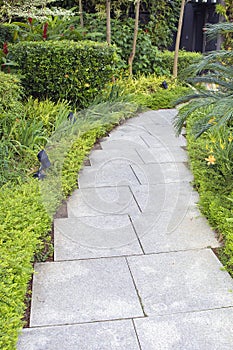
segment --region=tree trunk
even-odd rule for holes
[[[137,0],[136,4],[135,13],[135,18],[134,35],[132,49],[131,53],[128,60],[129,68],[129,72],[132,77],[133,62],[135,55],[136,51],[136,47],[138,32],[139,17],[140,11],[140,0]]]
[[[79,6],[80,20],[80,24],[82,28],[84,27],[83,12],[82,0],[79,0]]]
[[[178,60],[179,50],[181,35],[182,26],[183,22],[184,10],[185,4],[185,0],[182,0],[181,5],[179,21],[177,33],[175,49],[174,59],[173,74],[174,77],[177,78],[178,66]]]
[[[106,0],[106,19],[107,17],[106,24],[106,40],[109,45],[111,44],[111,0]]]

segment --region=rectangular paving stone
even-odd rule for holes
[[[129,161],[128,163],[122,160],[116,160],[114,161],[109,161],[94,167],[93,166],[85,167],[80,171],[78,178],[78,182],[79,188],[91,188],[111,186],[127,186],[130,184],[138,184],[139,182],[132,169],[130,164],[139,164],[132,161],[132,162]]]
[[[123,153],[126,149],[131,151],[133,150],[135,151],[137,147],[142,148],[146,147],[146,150],[148,147],[141,137],[140,136],[132,140],[112,139],[111,138],[107,140],[101,142],[101,146],[103,150],[118,150],[123,154],[125,153]]]
[[[27,329],[24,329],[22,334],[19,339],[17,350],[111,350],[120,350],[124,349],[131,350],[140,350],[132,322],[131,320],[119,320],[121,321],[102,322],[86,324],[72,325],[49,327],[43,327]]]
[[[135,320],[136,329],[139,339],[141,350],[156,350],[154,349],[169,350],[179,349],[186,350],[205,350],[209,349],[214,350],[231,350],[233,342],[233,334],[232,330],[233,318],[233,308],[226,308],[222,309],[218,309],[198,312],[177,314],[166,316],[158,316]]]
[[[108,187],[86,188],[79,189],[74,192],[70,198],[67,203],[68,217],[96,216],[110,215],[135,214],[140,212],[139,208],[128,186],[123,187]]]
[[[128,119],[125,123],[127,124],[134,125],[144,125],[149,123],[149,124],[153,123],[155,119],[158,120],[161,118],[162,125],[163,124],[169,125],[167,119],[160,116],[162,115],[156,111],[150,110],[145,112],[144,112],[133,118]]]
[[[205,250],[175,252],[147,255],[127,258],[145,312],[148,316],[169,314],[183,312],[196,311],[233,306],[233,281],[227,272],[221,270],[222,265],[214,254],[209,248]]]
[[[32,327],[38,326],[71,324],[98,321],[130,318],[144,316],[141,307],[128,267],[124,258],[103,259],[41,263],[35,265],[35,271],[33,279],[33,286],[30,325]]]
[[[186,139],[181,135],[177,137],[171,134],[171,130],[170,132],[168,129],[166,134],[162,134],[162,132],[157,133],[157,128],[155,132],[151,131],[148,126],[148,131],[150,134],[148,133],[146,136],[142,135],[142,138],[146,144],[150,147],[173,147],[186,146],[187,144]]]
[[[148,184],[144,185],[140,185],[130,186],[132,192],[137,203],[140,208],[141,212],[146,213],[152,213],[165,211],[174,213],[178,211],[183,211],[185,214],[189,208],[195,207],[198,201],[199,197],[197,192],[192,189],[189,183],[181,182],[179,183],[163,183],[152,185]]]
[[[180,163],[151,163],[142,165],[140,164],[136,165],[134,164],[131,166],[140,184],[151,184],[179,182],[190,182],[193,180],[193,176],[188,168],[186,164]]]
[[[188,158],[187,154],[182,148],[178,147],[167,148],[163,147],[158,147],[156,148],[138,148],[137,151],[138,153],[145,163],[173,163],[188,162]]]
[[[105,216],[87,217],[63,219],[55,219],[54,224],[54,257],[55,261],[81,259],[102,257],[121,256],[139,254],[143,253],[141,249],[136,235],[128,216],[126,215],[116,215],[114,216]]]
[[[161,110],[154,110],[156,111],[151,110],[143,113],[140,115],[138,116],[142,119],[149,119],[153,121],[153,122],[157,124],[164,125],[168,124],[172,125],[173,120],[174,118],[177,114],[177,110],[175,109],[165,109]],[[135,120],[135,118],[133,118],[130,122]]]
[[[198,249],[211,247],[215,248],[220,246],[216,238],[214,233],[209,226],[205,218],[201,217],[197,210],[189,210],[187,211],[175,211],[173,214],[168,212],[144,214],[140,216],[132,217],[132,221],[145,253],[157,253],[193,249]]]
[[[105,168],[109,165],[110,166],[128,166],[135,163],[137,164],[141,164],[143,163],[141,158],[135,150],[127,147],[128,148],[122,149],[119,148],[117,149],[96,150],[94,151],[90,154],[89,158],[92,166],[97,166]]]

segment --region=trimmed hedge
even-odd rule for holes
[[[22,76],[21,80],[26,94],[41,99],[50,98],[54,101],[61,99],[67,99],[80,108],[86,107],[98,93],[112,78],[114,74],[117,57],[114,46],[109,46],[105,43],[99,43],[88,41],[77,42],[71,41],[49,41],[47,42],[23,42],[11,46],[9,57],[19,65],[19,72]]]
[[[168,51],[161,51],[159,52],[158,52],[155,58],[155,62],[157,62],[156,64],[155,73],[159,75],[172,74],[173,70],[174,58],[174,52]],[[182,50],[179,51],[178,66],[178,77],[183,74],[181,73],[192,64],[200,60],[201,60],[202,56],[200,53],[193,52],[189,52]]]
[[[4,42],[14,42],[15,36],[18,29],[18,27],[16,25],[12,24],[6,24],[0,23],[0,45],[2,46]]]
[[[21,99],[23,92],[22,86],[20,85],[20,81],[18,77],[15,75],[10,74],[6,74],[0,71],[0,120],[2,116],[2,113],[12,109]]]

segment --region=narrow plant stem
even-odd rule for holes
[[[110,0],[106,0],[106,40],[109,45],[111,44],[111,2]]]
[[[173,75],[176,79],[177,78],[178,66],[178,60],[179,50],[181,35],[182,26],[183,22],[184,10],[185,4],[185,0],[182,0],[180,12],[180,14],[178,26],[176,41],[175,50],[174,58]]]
[[[135,20],[134,33],[132,49],[131,53],[128,60],[129,68],[129,72],[132,77],[133,72],[132,74],[133,61],[135,56],[136,51],[136,47],[138,32],[139,15],[140,13],[140,0],[137,0],[136,4],[135,13]]]
[[[79,7],[80,21],[80,25],[83,29],[84,26],[83,13],[82,0],[79,0]]]

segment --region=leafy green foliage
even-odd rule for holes
[[[196,136],[200,136],[204,132],[214,126],[220,126],[224,124],[228,126],[232,124],[233,118],[233,103],[232,99],[233,87],[233,72],[232,68],[233,56],[233,51],[222,50],[209,53],[198,63],[190,66],[186,73],[189,82],[193,84],[195,88],[192,94],[185,96],[178,101],[178,103],[189,103],[186,108],[181,109],[175,123],[178,133],[181,132],[182,127],[188,116],[192,114],[195,111],[199,111],[205,109],[205,113],[195,126]],[[222,27],[225,31],[226,27],[225,24],[219,24],[216,28],[217,32]],[[233,23],[227,24],[228,28],[233,32]],[[215,123],[209,123],[214,117]]]
[[[177,29],[177,23],[179,18],[180,4],[180,0],[176,1],[171,1],[163,0],[157,1],[151,0],[147,0],[141,4],[144,11],[150,13],[150,21],[146,27],[151,35],[152,44],[156,46],[161,50],[167,49],[172,44],[173,36]]]
[[[158,52],[156,56],[156,64],[155,73],[158,75],[172,75],[173,66],[174,62],[174,52],[169,51],[165,50],[165,51]],[[183,50],[179,51],[178,72],[178,77],[179,77],[183,78],[183,74],[184,72],[190,65],[200,61],[202,57],[203,56],[199,53],[193,52],[187,52]]]
[[[176,100],[190,90],[186,87],[180,83],[173,79],[162,76],[159,77],[153,74],[149,76],[141,76],[137,78],[131,78],[119,80],[116,82],[116,86],[121,89],[121,95],[130,95],[131,100],[136,103],[142,106],[147,108],[154,109],[173,108]],[[164,89],[161,84],[166,81],[168,88]]]
[[[72,16],[73,12],[70,10],[49,6],[57,0],[3,0],[0,8],[0,20],[6,20],[10,21],[14,18],[26,18],[30,17],[38,20],[45,21],[50,16]]]
[[[193,134],[193,127],[198,121],[203,118],[203,112],[197,112],[189,116],[187,122],[187,130],[188,150],[191,162],[192,169],[194,176],[194,182],[200,196],[200,208],[203,213],[208,219],[211,225],[217,232],[220,240],[224,242],[224,246],[221,250],[220,257],[223,263],[231,274],[233,274],[233,222],[231,219],[233,216],[232,202],[233,198],[232,184],[233,162],[231,131],[225,128],[219,130],[215,129],[210,133],[204,133],[196,140]]]
[[[5,23],[6,24],[0,23],[0,44],[1,48],[3,44],[5,42],[13,42],[15,41],[15,37],[17,30],[17,26],[13,24],[9,24]]]
[[[121,68],[126,69],[128,65],[128,59],[130,54],[132,50],[132,46],[134,31],[134,21],[131,17],[126,20],[121,21],[118,19],[111,19],[111,42],[116,45],[118,49],[118,53],[122,60],[121,64]],[[149,74],[154,72],[154,59],[158,51],[157,47],[152,45],[151,39],[149,34],[143,29],[139,27],[136,53],[134,61],[134,65],[133,69],[134,74],[139,73],[145,73]],[[103,42],[106,40],[106,32],[105,23],[101,17],[97,15],[88,15],[86,21],[86,31],[85,38],[93,40]]]
[[[23,94],[23,90],[19,79],[16,75],[5,74],[2,72],[0,72],[0,111],[1,117],[2,119],[2,114],[6,113],[8,111],[13,109],[17,109],[17,106],[20,105],[20,101]]]
[[[32,264],[35,256],[40,261],[44,261],[46,257],[52,250],[50,236],[52,218],[61,201],[77,186],[77,173],[83,165],[83,161],[98,138],[105,135],[115,124],[137,113],[138,106],[134,104],[118,100],[90,106],[88,109],[78,112],[76,123],[71,124],[67,121],[68,107],[67,103],[60,102],[56,104],[48,100],[41,102],[30,98],[25,106],[21,105],[22,111],[19,120],[21,115],[23,123],[27,120],[29,127],[32,122],[41,122],[43,126],[42,133],[49,135],[48,152],[50,151],[52,165],[44,181],[39,181],[29,176],[20,179],[20,174],[15,166],[14,172],[19,179],[11,178],[9,182],[0,188],[0,225],[1,235],[0,254],[1,258],[0,265],[0,306],[1,310],[0,319],[0,349],[11,350],[15,349],[19,331],[23,326],[22,318],[25,308],[24,300],[28,285],[33,269]],[[22,165],[27,166],[31,158],[36,165],[36,160],[31,153],[26,152],[32,157],[28,160],[22,158]],[[35,145],[40,145],[40,140],[34,139]],[[60,159],[60,151],[64,152]],[[0,152],[3,139],[0,143]],[[61,158],[62,164],[58,164]]]
[[[19,64],[19,70],[22,75],[22,85],[24,86],[26,94],[41,99],[50,98],[55,101],[62,99],[68,100],[80,108],[86,106],[103,87],[107,82],[111,81],[115,71],[115,64],[117,59],[114,47],[103,44],[85,41],[76,43],[72,41],[49,41],[47,42],[25,42],[17,44],[11,47],[10,54],[13,60]]]
[[[0,192],[0,204],[1,238],[0,253],[1,257],[0,264],[0,277],[1,281],[0,288],[0,306],[1,310],[0,317],[0,334],[1,332],[0,345],[0,349],[10,350],[15,349],[15,345],[18,337],[18,331],[22,326],[21,318],[25,309],[24,300],[28,284],[33,269],[32,264],[34,255],[42,243],[45,233],[50,230],[51,220],[46,213],[40,200],[40,194],[37,180],[30,180],[28,183],[2,188]],[[47,236],[46,240],[50,239]]]
[[[83,28],[79,25],[77,17],[66,18],[57,16],[54,17],[50,16],[46,22],[42,23],[41,22],[31,18],[25,22],[14,22],[14,27],[16,28],[14,38],[18,41],[41,41],[42,39],[51,40],[72,40],[77,41],[82,40],[84,36],[83,32],[84,32]],[[44,33],[45,23],[47,27]]]

